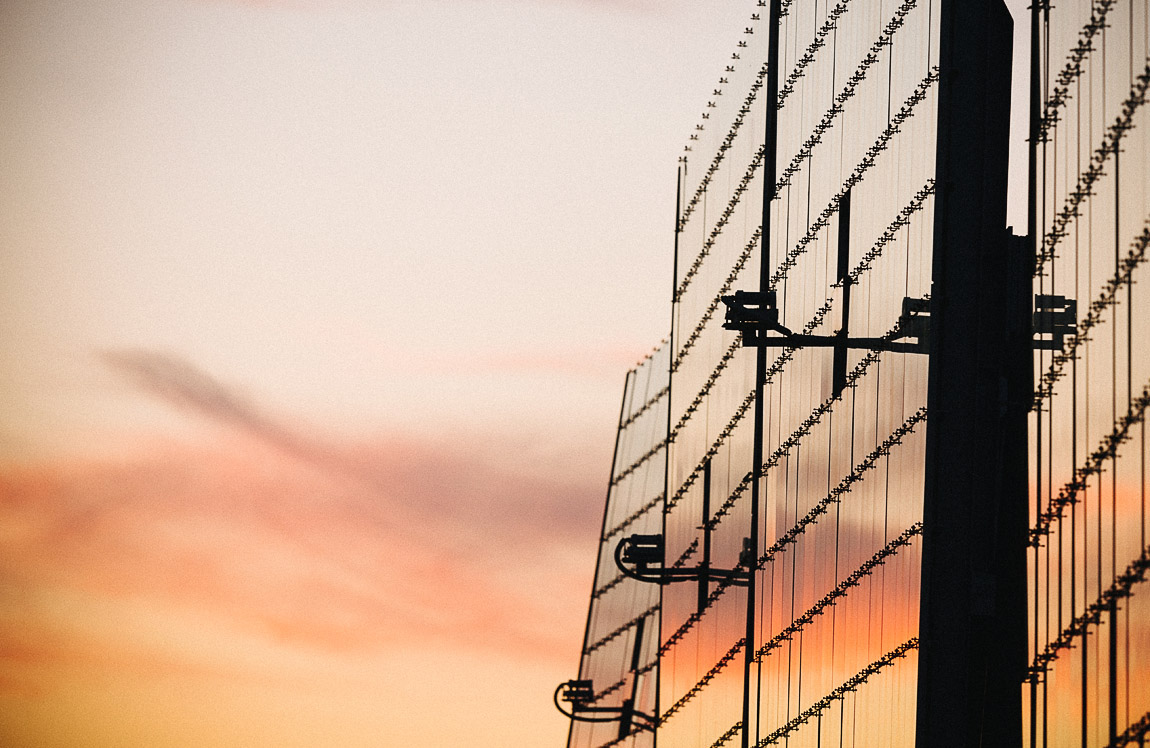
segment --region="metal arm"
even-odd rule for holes
[[[749,585],[753,555],[745,546],[740,558],[740,566],[734,569],[718,569],[707,567],[680,567],[664,568],[664,538],[660,535],[632,535],[622,539],[616,547],[614,555],[616,565],[625,576],[643,582],[663,585],[685,581],[697,581],[704,578],[738,586]]]
[[[875,350],[909,353],[926,353],[929,334],[929,303],[926,299],[904,298],[898,324],[894,333],[884,337],[853,338],[843,334],[825,335],[795,334],[780,323],[775,292],[762,293],[738,291],[733,295],[720,297],[726,308],[724,329],[742,332],[743,347],[820,347]],[[898,342],[908,338],[915,338],[915,342]],[[780,334],[776,336],[767,335],[772,331]]]

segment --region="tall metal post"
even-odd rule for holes
[[[1030,47],[1028,101],[1028,149],[1027,250],[1031,258],[1036,259],[1038,242],[1037,185],[1037,154],[1040,135],[1039,120],[1041,108],[1040,53],[1040,41],[1039,34],[1041,13],[1048,0],[1033,0],[1030,9]],[[1033,682],[1029,689],[1029,723],[1030,747],[1037,748],[1037,708],[1038,686]],[[1041,412],[1039,410],[1037,434],[1041,440]],[[1041,473],[1040,462],[1036,460],[1035,467],[1039,477]],[[1036,548],[1034,574],[1038,573]],[[1037,619],[1035,619],[1035,637],[1038,632]],[[1039,589],[1035,575],[1035,592]],[[1037,638],[1034,643],[1037,649]]]
[[[675,337],[678,300],[678,278],[679,240],[682,228],[681,223],[682,185],[686,166],[684,162],[677,170],[672,279],[671,320],[668,344],[668,366],[666,436],[664,476],[663,487],[663,507],[660,507],[660,533],[665,538],[667,533],[665,508],[670,486],[673,412],[673,378],[675,369],[676,347]],[[653,748],[658,746],[658,726],[661,715],[661,655],[657,653],[661,649],[663,616],[663,603],[664,589],[660,585],[659,600],[658,624],[655,640],[657,644],[656,658],[660,660],[656,667],[655,692],[655,716],[656,720],[652,744]]]
[[[613,482],[618,455],[620,437],[623,426],[634,375],[634,371],[628,371],[626,375],[619,415],[608,483],[607,497],[605,502],[598,547],[595,570],[592,580],[591,600],[594,601],[595,583],[598,578],[602,558],[609,511],[611,504],[611,495],[614,486]],[[588,613],[583,640],[580,651],[580,663],[578,671],[581,677],[585,675],[583,669],[591,628],[594,604],[588,606]],[[575,724],[573,719],[569,726],[567,745],[571,745]]]
[[[747,593],[741,747],[749,748],[752,734],[751,715],[752,692],[757,693],[757,678],[752,690],[752,673],[755,662],[756,595],[758,575],[756,566],[759,550],[759,533],[763,453],[764,391],[767,349],[761,346],[756,348],[756,368],[753,437],[753,479],[751,485],[750,528],[749,543],[753,558]],[[771,0],[768,21],[768,68],[765,98],[766,119],[763,164],[763,192],[759,292],[769,291],[771,266],[770,260],[771,204],[776,194],[779,62],[779,24],[781,16],[781,0]]]
[[[1021,689],[1026,662],[1027,413],[1032,392],[1029,259],[1025,241],[1011,241],[1006,231],[1006,210],[1012,22],[1003,0],[942,0],[937,161],[925,484],[919,678],[916,744],[919,748],[1018,748],[1021,744]]]

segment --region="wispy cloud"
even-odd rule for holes
[[[583,611],[602,493],[600,475],[575,483],[556,480],[540,470],[509,469],[514,460],[488,459],[499,452],[498,445],[432,444],[396,437],[344,444],[319,440],[178,356],[145,351],[103,353],[102,359],[146,394],[221,426],[217,443],[198,447],[141,445],[140,458],[119,463],[61,463],[0,469],[0,585],[15,589],[75,588],[110,597],[148,598],[226,618],[272,639],[326,649],[376,648],[406,641],[430,641],[566,661]],[[14,640],[0,631],[0,656]]]
[[[193,449],[122,466],[74,466],[63,479],[49,482],[29,471],[8,472],[3,481],[0,519],[6,527],[0,550],[0,583],[20,589],[75,587],[114,597],[146,597],[232,619],[270,637],[307,646],[342,650],[428,640],[553,656],[566,648],[553,632],[563,624],[554,611],[576,612],[584,603],[586,569],[569,562],[573,545],[536,532],[540,518],[521,518],[515,512],[470,510],[453,517],[450,497],[438,493],[434,483],[423,489],[427,504],[422,526],[381,527],[364,521],[347,495],[351,488],[271,454],[233,443],[228,453]],[[542,600],[541,585],[579,591],[565,602],[558,596]],[[525,487],[511,479],[499,487],[518,504]]]
[[[142,390],[180,409],[241,429],[289,453],[309,460],[326,457],[316,444],[281,424],[277,423],[235,388],[226,385],[185,359],[172,353],[142,349],[104,351],[99,354],[105,363],[128,379]]]
[[[598,493],[601,476],[589,476],[587,481],[576,485],[551,479],[548,465],[509,474],[509,466],[523,467],[522,462],[508,455],[518,448],[493,442],[474,443],[472,435],[461,436],[456,442],[428,444],[397,436],[349,445],[329,443],[302,427],[289,426],[291,418],[271,415],[234,385],[227,384],[182,357],[172,353],[147,350],[119,350],[100,353],[102,359],[142,391],[186,412],[222,424],[336,477],[360,485],[350,494],[371,497],[368,507],[360,506],[361,511],[418,525],[433,520],[438,524],[463,523],[469,527],[495,522],[507,526],[529,526],[547,536],[566,535],[569,528],[597,515],[599,508],[582,500],[591,486]]]

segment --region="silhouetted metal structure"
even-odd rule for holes
[[[1150,401],[1150,351],[1137,343],[1150,303],[1133,291],[1149,243],[1150,137],[1138,125],[1149,81],[1147,0],[1106,0],[1032,9],[1030,192],[1028,233],[1017,237],[1005,226],[1013,23],[1001,0],[902,0],[897,2],[757,0],[679,163],[671,338],[628,376],[579,678],[556,691],[558,705],[574,717],[567,746],[956,746],[1141,745],[1150,726],[1150,595],[1136,596],[1147,572],[1144,412]]]
[[[1033,356],[1035,386],[1030,415],[1030,507],[1028,679],[1024,695],[1026,745],[1143,746],[1150,732],[1150,594],[1146,582],[1150,551],[1147,544],[1146,409],[1150,402],[1150,297],[1146,292],[1150,207],[1150,107],[1146,107],[1150,73],[1150,11],[1145,0],[1099,0],[1087,3],[1054,3],[1038,0],[1032,9],[1031,235],[1034,239],[1035,322],[1051,342]]]
[[[668,410],[670,346],[665,342],[627,374],[585,635],[580,660],[580,683],[564,684],[556,692],[557,707],[561,696],[567,696],[568,705],[560,710],[575,715],[571,729],[572,740],[594,746],[617,744],[627,739],[632,746],[654,745],[653,723],[658,715],[658,657],[660,614],[660,588],[624,576],[614,567],[615,548],[627,532],[661,533],[662,529],[662,500],[665,490],[665,447]],[[611,715],[589,709],[603,708],[618,710],[618,719],[607,719]],[[632,719],[636,711],[652,719]]]

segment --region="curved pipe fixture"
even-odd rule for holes
[[[560,684],[554,692],[553,701],[558,711],[573,720],[587,722],[609,722],[616,721],[622,717],[621,711],[614,708],[610,711],[620,711],[613,716],[591,717],[577,714],[581,711],[599,710],[608,709],[604,707],[585,707],[586,701],[578,697],[584,693],[582,684],[586,684],[587,691],[591,690],[591,681],[572,680]],[[564,692],[562,700],[571,703],[573,709],[569,712],[562,707],[560,693]]]
[[[572,680],[560,684],[554,692],[553,701],[558,711],[574,721],[598,723],[613,722],[623,720],[630,724],[633,719],[638,718],[642,720],[635,726],[641,729],[653,730],[655,725],[654,718],[633,708],[631,700],[624,703],[621,707],[598,707],[586,705],[595,697],[591,680]],[[571,705],[571,711],[565,710],[560,701],[568,701]]]
[[[715,569],[708,566],[688,568],[664,568],[664,543],[662,535],[633,535],[622,538],[615,548],[614,557],[616,565],[624,576],[643,582],[664,585],[676,582],[710,580],[740,586],[749,585],[755,555],[747,548],[748,539],[744,540],[744,550],[739,559],[740,566],[734,569]]]
[[[615,548],[614,559],[617,567],[624,576],[646,583],[665,584],[671,581],[664,578],[663,570],[664,547],[662,535],[633,535],[622,538]],[[646,574],[650,566],[658,565],[658,572],[654,575]],[[631,568],[627,563],[634,564],[636,568]]]

